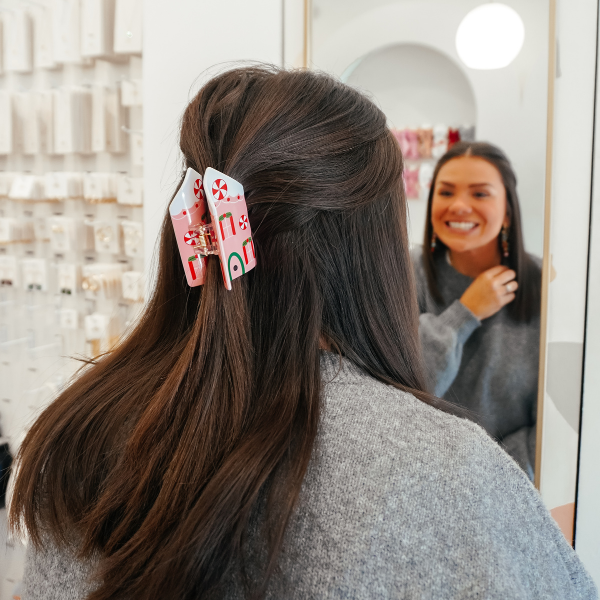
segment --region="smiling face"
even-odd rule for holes
[[[500,174],[496,167],[484,159],[471,156],[462,156],[450,160],[440,169],[435,183],[431,214],[432,226],[438,237],[451,251],[460,253],[485,248],[498,249],[497,239],[503,225],[509,226],[509,221],[506,215],[506,191]]]

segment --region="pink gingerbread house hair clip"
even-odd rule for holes
[[[204,178],[195,170],[188,168],[183,184],[172,201],[169,208],[180,255],[188,284],[192,287],[204,284],[207,257],[212,254],[218,255],[225,285],[228,290],[232,289],[232,281],[256,266],[256,259],[243,187],[239,182],[209,167],[205,173]]]

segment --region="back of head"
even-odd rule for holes
[[[84,557],[99,551],[98,588],[89,598],[218,597],[229,571],[247,557],[244,532],[261,498],[267,509],[261,533],[266,549],[258,566],[261,577],[247,585],[259,596],[276,562],[286,525],[296,503],[318,429],[321,398],[319,343],[326,343],[379,380],[411,391],[426,401],[419,359],[417,310],[408,247],[401,155],[382,112],[360,93],[324,75],[254,67],[229,71],[209,81],[189,104],[183,117],[180,144],[186,166],[202,172],[210,166],[238,180],[244,187],[258,266],[234,282],[232,292],[224,289],[217,257],[209,257],[205,285],[188,288],[167,210],[163,222],[156,287],[136,328],[118,347],[85,370],[32,427],[22,447],[11,518],[15,528],[23,521],[36,544],[40,542],[42,529],[62,544],[76,531]]]

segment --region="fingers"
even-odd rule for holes
[[[510,293],[502,296],[500,299],[502,306],[504,306],[508,304],[514,300],[516,296],[514,293]]]
[[[494,277],[494,285],[505,285],[509,282],[515,279],[516,275],[515,271],[511,269],[507,269]]]
[[[504,265],[499,265],[494,267],[493,267],[485,271],[480,275],[482,275],[490,279],[492,279],[505,272],[509,270],[509,268]]]
[[[515,281],[510,281],[504,285],[504,287],[506,291],[506,293],[511,293],[515,292],[518,288],[519,286],[517,282]]]

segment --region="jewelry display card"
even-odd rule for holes
[[[23,281],[23,286],[25,290],[34,290],[47,291],[48,284],[47,283],[48,276],[46,259],[34,258],[23,259],[21,265],[21,270]]]
[[[143,167],[143,134],[136,132],[130,134],[131,152],[131,161],[133,166]]]
[[[0,416],[6,436],[17,449],[25,431],[18,419],[35,416],[28,410],[51,401],[61,386],[51,387],[37,355],[52,362],[65,385],[78,365],[67,357],[75,355],[93,356],[114,346],[127,326],[138,318],[144,298],[144,257],[142,140],[142,0],[119,0],[118,24],[115,20],[116,0],[5,0],[0,11],[0,343],[12,344],[0,367],[2,394]]]
[[[80,265],[72,263],[59,263],[57,266],[57,272],[58,292],[62,294],[69,295],[75,294],[80,286],[80,281],[81,277],[80,270]]]
[[[65,308],[58,311],[59,325],[62,329],[74,330],[78,329],[79,325],[79,319],[78,310],[71,308]]]
[[[52,91],[48,90],[38,92],[34,92],[36,99],[37,109],[36,111],[39,124],[40,146],[41,151],[50,155],[55,153],[54,132],[54,122],[53,95]]]
[[[130,54],[137,54],[142,52],[142,0],[116,0],[115,15],[114,44],[114,49],[115,53]]]
[[[20,72],[24,73],[32,71],[32,25],[30,17],[26,9],[19,9],[7,10],[1,13],[3,25],[2,29],[3,35],[3,59],[5,71]]]
[[[64,87],[53,91],[54,125],[55,151],[58,154],[81,153],[90,153],[92,149],[92,93],[91,89],[78,86]]]
[[[113,173],[104,173],[94,172],[85,174],[83,182],[83,195],[85,200],[96,203],[116,202],[116,187],[117,176]]]
[[[12,102],[11,93],[4,90],[0,90],[0,154],[3,155],[11,154],[13,151],[13,123]]]
[[[52,0],[51,8],[52,10],[52,36],[54,60],[59,63],[82,63],[81,47],[80,26],[81,13],[80,8],[80,0]]]
[[[17,175],[12,182],[10,191],[8,197],[15,200],[34,201],[38,201],[43,199],[43,192],[40,179],[39,177],[32,175]]]
[[[133,302],[142,302],[144,298],[143,294],[144,292],[144,285],[143,274],[138,271],[127,271],[122,274],[122,293],[124,299]]]
[[[18,119],[19,145],[23,154],[28,155],[33,155],[39,153],[41,148],[39,121],[37,115],[37,106],[35,94],[31,92],[27,93],[17,93],[15,99],[16,99],[15,106]]]
[[[100,57],[112,54],[113,48],[113,38],[114,0],[81,0],[81,52],[83,57]]]
[[[124,80],[121,83],[121,101],[123,106],[129,107],[142,106],[142,80],[136,79]]]
[[[99,253],[104,253],[119,254],[121,249],[121,231],[119,225],[116,221],[93,221],[95,250]]]
[[[34,68],[39,69],[54,69],[57,65],[54,60],[53,49],[53,38],[52,17],[51,12],[48,7],[40,4],[36,4],[29,7],[30,14],[32,19],[33,29],[33,60]]]
[[[18,286],[18,272],[17,259],[15,256],[7,255],[0,255],[0,286]]]
[[[124,174],[120,174],[117,183],[117,203],[125,205],[141,206],[143,203],[143,178],[133,178]]]
[[[125,255],[132,258],[137,258],[142,256],[143,252],[143,228],[142,223],[135,221],[127,221],[122,221],[121,225],[123,232],[123,243]]]

